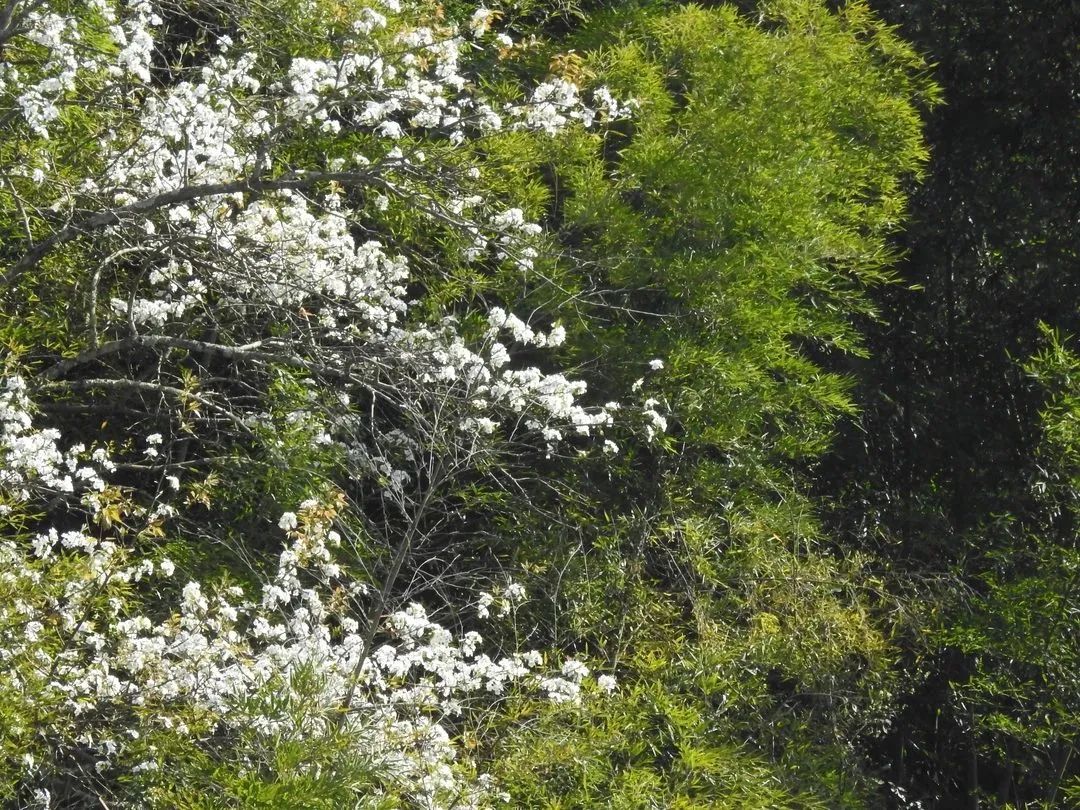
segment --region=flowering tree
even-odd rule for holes
[[[0,557],[3,718],[8,734],[3,792],[18,802],[182,801],[185,778],[211,773],[224,801],[393,801],[396,795],[422,806],[471,806],[491,799],[487,783],[458,758],[444,722],[519,685],[556,701],[578,700],[589,668],[571,658],[560,671],[538,670],[542,657],[523,648],[488,657],[475,631],[456,639],[414,602],[447,572],[444,526],[463,506],[462,487],[515,485],[512,459],[524,453],[558,454],[570,436],[610,453],[602,435],[619,417],[617,403],[589,403],[585,383],[529,360],[560,347],[566,331],[559,323],[534,323],[484,299],[449,308],[438,297],[466,274],[515,273],[528,280],[546,243],[508,189],[487,178],[486,153],[499,138],[550,139],[569,129],[602,126],[629,111],[600,86],[588,92],[559,77],[530,87],[487,87],[470,63],[505,56],[516,46],[481,8],[462,27],[396,2],[217,3],[12,0],[0,16],[5,287],[2,498],[5,539]],[[486,617],[497,601],[504,614],[525,596],[519,584],[466,598]],[[663,418],[649,402],[637,420],[652,436]],[[276,569],[261,560],[283,542]]]

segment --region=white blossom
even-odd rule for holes
[[[610,675],[605,674],[599,676],[596,680],[598,688],[605,693],[612,693],[616,690],[618,685],[616,679]]]

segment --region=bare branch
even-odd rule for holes
[[[167,395],[183,402],[192,400],[221,416],[250,435],[252,427],[241,417],[194,392],[158,383],[120,379],[87,379],[44,383],[42,387],[46,389],[69,389],[82,390],[98,388],[117,391],[128,391]]]

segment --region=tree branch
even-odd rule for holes
[[[304,190],[322,182],[337,182],[347,186],[363,182],[375,182],[382,186],[387,185],[373,173],[353,172],[303,172],[265,181],[257,175],[229,182],[187,186],[93,214],[68,225],[32,247],[3,274],[4,285],[10,287],[25,273],[35,267],[47,256],[58,248],[77,239],[88,232],[120,223],[129,217],[146,214],[168,206],[210,197],[255,191]]]
[[[45,383],[42,387],[46,389],[85,389],[100,388],[121,391],[132,391],[171,396],[181,401],[193,400],[229,421],[249,435],[253,430],[244,419],[194,392],[158,383],[130,380],[99,378],[94,379],[63,381]]]

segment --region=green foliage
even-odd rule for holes
[[[503,756],[500,773],[515,805],[556,809],[585,808],[601,805],[617,808],[688,808],[705,806],[723,808],[804,808],[829,806],[785,789],[783,776],[765,760],[742,749],[704,723],[702,709],[658,684],[590,705],[588,713],[578,708],[551,708],[536,717]]]
[[[641,358],[662,357],[667,367],[647,389],[669,405],[675,416],[688,498],[725,499],[742,488],[788,491],[786,464],[813,458],[829,446],[837,418],[854,412],[843,356],[862,352],[853,319],[874,312],[864,291],[889,279],[887,235],[897,227],[905,200],[901,178],[918,173],[925,157],[913,97],[934,98],[934,88],[921,77],[922,64],[858,4],[834,15],[812,2],[772,8],[769,27],[759,27],[727,6],[712,10],[691,7],[659,15],[633,11],[602,17],[577,39],[594,48],[585,64],[587,71],[639,105],[625,133],[607,135],[598,159],[579,146],[566,147],[549,208],[559,218],[567,248],[586,256],[578,288],[600,303],[583,312],[575,349],[580,358],[606,357],[595,383],[615,392],[645,374]]]
[[[892,280],[888,240],[904,216],[906,179],[919,175],[926,157],[917,105],[937,100],[920,59],[860,3],[832,13],[814,1],[769,4],[755,21],[728,7],[645,11],[631,7],[598,16],[564,45],[586,55],[580,64],[547,55],[553,70],[573,69],[637,102],[636,114],[618,133],[563,141],[551,162],[547,209],[576,265],[570,269],[577,301],[568,348],[601,393],[624,390],[643,377],[642,393],[671,408],[671,437],[657,447],[625,436],[619,474],[581,468],[570,491],[587,494],[577,529],[552,533],[542,547],[526,538],[536,568],[562,606],[558,626],[534,619],[557,639],[613,666],[628,690],[585,717],[562,709],[516,731],[499,760],[516,801],[527,806],[588,807],[602,801],[628,807],[862,807],[872,802],[876,781],[857,752],[860,741],[888,726],[898,688],[894,643],[901,603],[875,559],[828,547],[817,528],[800,473],[830,446],[838,419],[856,412],[844,358],[864,353],[856,323],[875,314],[866,290]],[[651,356],[663,359],[663,370],[648,370]]]
[[[941,633],[940,642],[964,653],[972,662],[970,674],[953,685],[957,714],[968,719],[973,742],[984,762],[1023,772],[1013,777],[1022,791],[1039,796],[1043,807],[1063,806],[1066,779],[1075,771],[1080,735],[1080,623],[1076,605],[1080,594],[1080,554],[1074,536],[1080,492],[1080,359],[1068,346],[1069,340],[1043,325],[1046,348],[1027,362],[1026,370],[1044,387],[1047,397],[1041,414],[1043,430],[1039,478],[1032,483],[1042,508],[1041,521],[1004,529],[1012,544],[1000,543],[987,555],[977,594],[963,603],[963,611]]]
[[[485,329],[481,310],[496,304],[533,315],[534,327],[563,322],[569,339],[552,357],[579,372],[597,403],[635,393],[622,407],[640,413],[640,429],[628,420],[610,460],[571,440],[562,455],[515,447],[454,483],[394,597],[411,598],[429,559],[448,561],[431,590],[463,591],[507,573],[528,584],[533,600],[482,631],[505,650],[538,645],[553,658],[575,652],[620,680],[616,693],[555,707],[515,696],[496,714],[455,720],[461,742],[497,775],[515,807],[854,808],[874,805],[880,781],[862,751],[895,713],[904,609],[882,561],[832,542],[818,524],[808,475],[833,442],[839,421],[858,413],[850,370],[866,352],[859,327],[879,314],[867,291],[894,281],[890,241],[905,213],[908,187],[926,161],[919,107],[938,100],[922,59],[858,1],[833,11],[823,0],[785,0],[763,4],[757,17],[728,6],[609,4],[587,21],[583,3],[507,3],[503,17],[519,30],[566,34],[489,58],[477,80],[497,99],[510,98],[522,79],[551,74],[635,100],[635,115],[600,135],[576,130],[551,140],[512,130],[453,146],[407,134],[396,145],[458,181],[474,163],[485,166],[478,190],[549,228],[548,250],[526,271],[492,254],[468,264],[462,230],[435,225],[404,197],[382,204],[369,188],[350,189],[357,233],[387,235],[415,269],[416,321],[454,314],[475,337]],[[114,515],[138,548],[163,549],[192,577],[253,583],[281,544],[267,517],[340,489],[355,514],[340,516],[358,572],[391,567],[388,549],[366,543],[370,515],[402,535],[379,474],[349,479],[340,448],[321,443],[312,410],[329,419],[345,408],[328,391],[314,392],[295,367],[261,363],[237,384],[230,364],[166,355],[163,362],[183,395],[175,411],[162,412],[184,454],[208,405],[196,397],[210,379],[259,404],[260,417],[232,433],[209,430],[198,449],[207,463],[180,483],[177,498],[197,516],[161,531],[119,490]],[[152,805],[179,808],[409,806],[409,795],[393,795],[328,716],[296,704],[294,728],[322,731],[274,738],[233,729],[234,759],[206,727],[202,745],[186,745],[159,729],[139,748],[155,765],[129,784],[109,786],[118,796],[148,796]],[[983,732],[1050,748],[1072,733],[1072,697],[1050,687],[1073,660],[1066,623],[1051,625],[1044,643],[1032,644],[1026,634],[1068,603],[1077,561],[1047,554],[1031,565],[1057,564],[1053,578],[1017,582],[987,574],[984,616],[953,643],[1026,661],[1042,681],[999,681],[992,663],[969,683],[967,700],[1009,697],[982,715]],[[97,338],[63,314],[71,302],[91,295],[75,242],[22,280],[0,325],[0,342],[33,369],[85,350]],[[243,13],[229,20],[268,61],[325,54],[358,2],[241,4]],[[26,702],[0,706],[3,798],[18,794],[19,755],[33,748],[38,708]],[[295,138],[276,158],[300,166],[325,166],[382,148],[377,137]],[[72,110],[57,131],[57,149],[70,153],[109,121]],[[123,263],[104,269],[98,307],[134,288],[144,268]],[[1080,457],[1073,400],[1063,400],[1047,420],[1059,446]],[[180,65],[209,46],[182,36],[186,0],[165,21]],[[107,441],[130,450],[147,423],[122,416],[100,428]],[[6,191],[0,186],[0,237],[33,241]],[[1053,716],[1043,728],[1018,727],[1020,706],[1043,700]],[[394,425],[372,399],[361,406],[370,431]],[[225,312],[212,338],[242,333],[243,319]],[[74,177],[94,169],[90,158],[60,161]],[[649,410],[668,419],[668,432],[652,436]],[[288,325],[266,323],[264,338],[287,338]],[[463,608],[454,618],[467,630],[480,625]],[[251,701],[276,701],[273,683]],[[467,14],[462,4],[449,3],[447,17]]]
[[[210,810],[214,808],[334,808],[347,807],[382,808],[399,807],[403,798],[387,790],[379,768],[356,753],[361,749],[353,734],[336,726],[323,707],[299,702],[282,706],[280,684],[270,683],[250,698],[252,711],[282,712],[291,722],[270,738],[251,729],[238,729],[229,749],[245,754],[232,757],[221,754],[229,748],[176,748],[174,738],[162,733],[145,743],[155,766],[147,770],[139,788],[151,797],[153,807]],[[298,669],[292,676],[295,681],[310,680],[312,684],[293,683],[296,693],[316,694],[318,673],[309,668]],[[312,725],[321,728],[321,733],[310,734]]]

